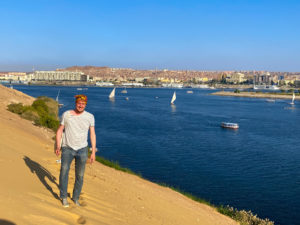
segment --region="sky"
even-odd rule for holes
[[[0,5],[0,71],[15,71],[52,70],[77,65],[107,66],[117,68],[150,69],[195,70],[256,70],[300,72],[300,0],[294,0],[200,0],[151,0],[147,1],[139,0],[134,1],[128,0],[31,0],[1,0]]]

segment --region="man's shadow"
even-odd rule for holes
[[[45,168],[38,163],[30,159],[29,157],[25,156],[23,158],[26,164],[30,169],[32,173],[35,173],[42,183],[46,188],[46,189],[50,191],[53,196],[57,199],[60,200],[59,196],[55,193],[51,187],[47,182],[45,179],[45,177],[46,177],[59,188],[59,185],[55,182],[56,178]]]

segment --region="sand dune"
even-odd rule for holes
[[[238,224],[229,218],[220,214],[214,209],[206,205],[195,202],[176,192],[169,189],[147,181],[136,176],[121,172],[97,163],[87,165],[83,190],[80,200],[82,208],[71,203],[69,208],[63,208],[59,199],[58,180],[60,165],[56,163],[56,158],[53,148],[52,132],[38,127],[14,114],[7,111],[5,105],[11,102],[23,102],[27,104],[32,102],[33,98],[16,91],[0,86],[2,106],[0,108],[0,178],[1,182],[0,189],[0,220],[6,220],[16,224],[78,224],[149,225],[163,224],[168,225],[179,225],[200,224],[207,225]],[[72,193],[74,178],[74,165],[72,165],[69,183],[69,193]]]

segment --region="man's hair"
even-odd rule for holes
[[[87,99],[88,100],[86,95],[80,94],[81,95],[77,95],[76,94],[75,99],[76,102],[80,100],[85,102],[86,103],[87,103]]]

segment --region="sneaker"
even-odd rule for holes
[[[65,208],[69,207],[69,202],[68,204],[67,198],[63,198],[62,201],[63,208],[64,206]]]
[[[73,200],[74,202],[77,206],[81,206],[81,203],[80,205],[79,200]]]

